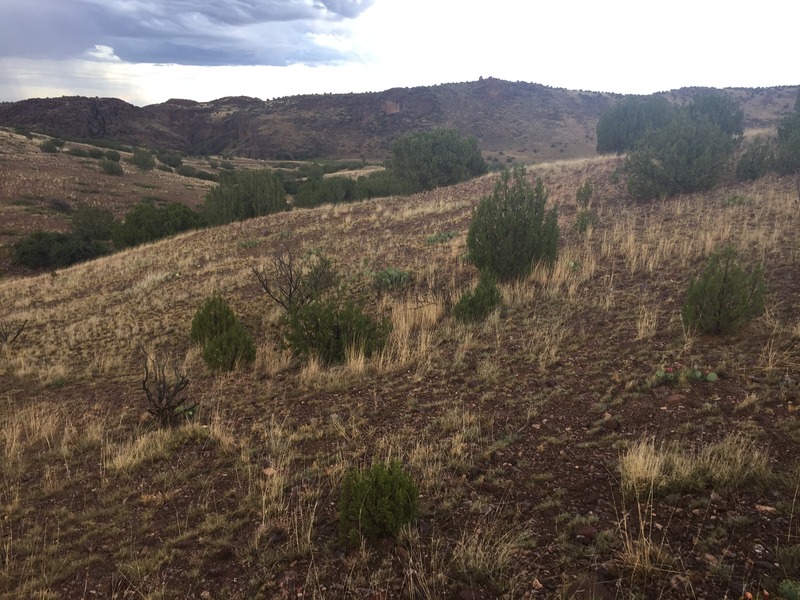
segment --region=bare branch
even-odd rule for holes
[[[177,424],[181,417],[193,414],[198,405],[183,406],[178,396],[189,385],[189,380],[185,373],[181,371],[176,367],[172,367],[172,378],[168,377],[167,372],[168,361],[165,357],[156,355],[150,356],[142,346],[141,350],[145,356],[144,366],[145,372],[142,387],[148,402],[147,411],[163,426],[173,426]]]
[[[0,346],[10,346],[19,336],[27,325],[28,321],[27,319],[19,325],[13,321],[0,319]]]

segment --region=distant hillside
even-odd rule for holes
[[[172,149],[195,154],[231,154],[254,159],[300,159],[330,157],[357,157],[376,158],[388,156],[393,140],[408,132],[439,127],[453,127],[478,138],[482,150],[539,160],[594,155],[595,127],[599,116],[623,96],[616,94],[555,89],[542,85],[489,78],[474,82],[411,88],[400,88],[374,93],[309,95],[288,97],[267,101],[244,97],[230,97],[204,103],[187,100],[172,100],[140,108],[116,99],[73,97],[28,100],[0,105],[0,125],[23,127],[70,138],[105,138],[161,149]],[[798,87],[786,87],[725,90],[742,103],[748,127],[767,127],[792,108]],[[664,93],[672,102],[685,103],[701,88],[688,88]]]

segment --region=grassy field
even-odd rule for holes
[[[291,212],[187,234],[50,274],[0,281],[0,322],[10,332],[27,323],[17,339],[0,347],[0,595],[11,598],[704,598],[777,597],[781,581],[800,578],[800,531],[796,509],[800,484],[800,379],[800,214],[794,181],[774,177],[646,204],[634,203],[613,175],[620,159],[604,158],[537,165],[530,175],[541,176],[559,210],[562,233],[559,258],[552,272],[536,271],[524,282],[502,286],[504,305],[480,326],[461,325],[449,314],[454,301],[478,279],[464,257],[472,207],[493,188],[493,176],[418,195]],[[342,367],[298,363],[280,344],[281,309],[264,296],[251,270],[285,249],[300,257],[321,252],[334,260],[346,288],[365,300],[368,312],[389,318],[394,326],[385,350],[373,358],[354,357]],[[341,480],[348,467],[397,458],[420,485],[421,518],[395,538],[348,549],[337,541],[337,505]],[[679,315],[690,279],[698,275],[714,247],[734,243],[745,264],[763,263],[768,287],[767,312],[732,338],[711,337],[684,328]],[[254,366],[225,376],[210,373],[189,340],[190,321],[201,302],[215,291],[224,295],[258,344]],[[143,348],[167,358],[191,379],[185,397],[201,407],[196,419],[176,429],[160,430],[145,411]],[[656,370],[676,363],[713,369],[720,379],[658,386]],[[577,187],[591,180],[598,225],[583,234],[575,230]],[[410,272],[412,283],[387,293],[374,289],[373,274],[389,267]]]

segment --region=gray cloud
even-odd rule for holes
[[[339,32],[346,20],[358,18],[375,0],[183,0],[3,0],[3,17],[0,21],[0,57],[47,58],[65,58],[81,56],[97,44],[112,47],[118,57],[127,62],[175,63],[189,65],[282,65],[298,62],[318,64],[345,58],[334,49],[316,45],[309,34]]]

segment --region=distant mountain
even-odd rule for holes
[[[229,97],[207,102],[175,99],[141,108],[117,99],[74,97],[28,100],[0,105],[0,125],[23,127],[68,138],[93,138],[110,139],[152,148],[177,150],[195,154],[229,154],[258,159],[289,159],[361,157],[372,158],[386,157],[396,137],[414,131],[448,126],[476,136],[483,151],[530,155],[540,158],[586,156],[594,153],[596,124],[599,116],[623,96],[618,94],[557,89],[533,83],[511,82],[490,78],[474,82],[411,88],[398,88],[376,93],[304,95],[266,101],[245,97]],[[792,110],[798,87],[786,87],[724,90],[742,103],[748,127],[767,127]],[[677,104],[687,102],[701,88],[687,88],[662,94]]]

